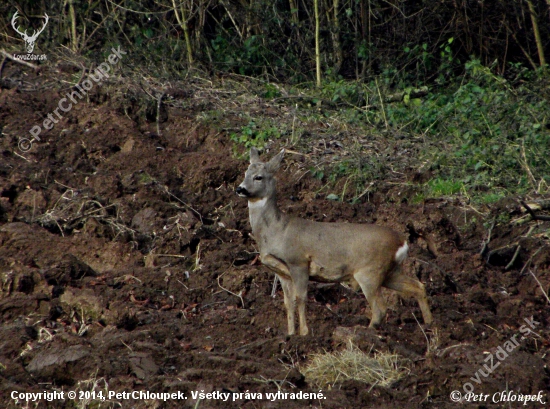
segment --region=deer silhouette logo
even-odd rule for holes
[[[16,26],[16,21],[19,16],[17,10],[13,17],[11,22],[13,27],[16,32],[22,36],[26,44],[26,49],[28,53],[32,53],[35,45],[36,40],[38,36],[45,28],[49,20],[49,18],[47,14],[44,15],[45,22],[40,30],[35,31],[33,35],[30,36],[26,34],[27,30],[23,32]]]

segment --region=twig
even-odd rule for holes
[[[117,277],[116,276],[114,280],[115,284],[120,282],[122,281],[126,281],[126,282],[131,279],[133,279],[142,284],[142,280],[130,274],[125,274],[125,275]]]
[[[528,176],[528,178],[532,184],[536,192],[539,193],[536,188],[536,180],[530,168],[529,169],[528,161],[526,155],[524,142],[526,141],[524,139],[522,142],[521,149],[521,153],[523,161],[520,160],[520,162],[523,166]]]
[[[456,293],[462,293],[463,291],[456,281],[452,279],[451,275],[445,271],[435,264],[421,259],[419,258],[413,258],[413,259],[423,263],[431,266],[435,268],[443,277],[446,285],[452,288],[452,290]]]
[[[483,246],[479,254],[482,256],[483,256],[486,250],[491,239],[491,237],[492,231],[496,224],[496,219],[493,219],[492,223],[488,230],[488,235],[486,240],[484,241]]]
[[[36,65],[28,62],[24,60],[22,60],[15,58],[4,50],[0,50],[0,54],[4,55],[4,57],[9,59],[13,61],[27,66],[35,70],[36,70],[40,67]]]
[[[516,260],[518,256],[521,249],[521,244],[520,246],[519,241],[515,251],[515,252],[510,262],[506,265],[505,270],[506,271],[510,269],[512,267]],[[529,229],[529,230],[525,236],[524,235],[525,238],[529,237],[535,228],[535,226],[531,226]]]
[[[28,162],[29,162],[31,161],[27,158],[21,155],[14,151],[13,152],[14,154],[19,157],[27,161]]]
[[[377,89],[379,97],[383,115],[386,129],[388,128],[388,121],[386,115],[384,104],[384,101],[381,94],[379,85],[378,84],[377,78],[375,76],[375,82]]]
[[[221,3],[225,9],[236,30],[242,41],[243,38],[243,35],[231,13],[228,7],[223,0]]]
[[[326,305],[324,306],[327,311],[328,311],[336,317],[341,318],[341,315],[331,309],[329,305]]]
[[[54,179],[54,183],[55,183],[67,189],[75,191],[75,190],[79,190],[74,188],[73,188],[63,184],[59,182]]]
[[[0,80],[2,77],[2,73],[5,62],[7,58],[5,55],[1,63],[0,64]]]
[[[285,153],[297,155],[302,156],[309,157],[310,155],[308,154],[295,151],[289,149],[285,149]]]
[[[525,270],[530,264],[531,263],[533,258],[541,251],[544,246],[541,246],[528,260],[525,264],[520,272],[520,275],[522,275]]]
[[[524,201],[520,201],[520,202],[522,205],[529,213],[533,219],[534,220],[546,221],[550,221],[550,216],[538,215],[534,213],[534,212],[529,205],[527,205]]]
[[[188,290],[190,289],[180,280],[178,279],[176,280],[184,287]]]
[[[509,270],[512,267],[516,260],[518,256],[521,249],[521,245],[518,244],[516,248],[515,252],[512,258],[509,263],[505,266],[505,271]]]
[[[242,294],[242,290],[239,294],[236,294],[233,292],[223,287],[220,283],[220,279],[227,271],[218,276],[217,278],[218,286],[223,290],[239,298],[241,301],[243,309],[245,308],[244,303],[244,301],[241,294]]]
[[[165,95],[164,91],[163,93],[160,94],[157,100],[157,115],[156,120],[157,124],[157,134],[158,136],[162,136],[160,128],[160,113],[162,105],[162,100]]]
[[[447,351],[451,349],[452,349],[464,346],[469,346],[472,344],[468,343],[459,343],[461,344],[452,345],[443,349],[438,351],[436,354],[437,356],[442,357],[443,354]]]
[[[121,339],[121,343],[125,346],[132,352],[133,352],[133,349],[127,344],[122,340]]]
[[[416,317],[414,313],[412,313],[413,316],[418,325],[422,332],[425,337],[425,338],[427,342],[427,352],[430,352],[430,343],[428,338],[427,335]]]
[[[272,298],[275,298],[276,294],[278,281],[279,279],[277,275],[275,275],[275,276],[272,288],[271,295]]]
[[[506,22],[506,19],[503,19],[502,23],[503,23],[508,32],[510,33],[522,52],[533,68],[534,70],[538,70],[538,66],[531,57],[528,51],[523,47],[521,43],[518,39],[514,31],[511,30]]]
[[[548,295],[544,289],[541,283],[534,273],[529,269],[529,273],[531,274],[538,284],[543,294],[547,300],[548,302],[549,305],[550,303],[550,299]]]
[[[91,68],[89,71],[82,63],[81,66],[82,72],[80,77],[77,83],[71,86],[73,87],[70,88],[77,87],[78,87],[83,80],[87,72],[91,71]],[[93,66],[92,67],[93,69]]]
[[[177,196],[170,192],[166,186],[162,186],[163,189],[166,194],[175,199],[186,207],[198,216],[202,224],[203,222],[203,218],[200,212],[199,212],[191,206],[186,203],[179,198]],[[159,185],[158,182],[154,181]]]
[[[110,15],[114,13],[116,9],[112,9],[114,10],[110,10],[100,23],[97,24],[95,29],[94,29],[90,35],[88,35],[84,40],[83,38],[83,43],[81,47],[81,49],[84,49],[86,46],[88,42],[103,24],[110,16]]]
[[[57,220],[54,220],[63,238],[64,236],[65,238],[64,234],[63,229]]]
[[[201,269],[200,261],[201,257],[200,250],[201,243],[199,242],[196,249],[196,253],[194,266],[193,271],[196,271]]]
[[[533,210],[550,210],[550,199],[542,199],[540,200],[535,200],[528,203],[529,207]]]

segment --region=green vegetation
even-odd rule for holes
[[[367,134],[392,146],[393,152],[386,155],[374,154],[359,142],[347,147],[350,155],[311,169],[313,177],[326,181],[332,188],[328,198],[355,201],[370,183],[385,179],[392,166],[393,156],[399,149],[410,150],[416,159],[409,162],[422,172],[429,172],[432,176],[427,182],[413,185],[417,192],[412,201],[421,201],[429,197],[462,196],[477,203],[492,203],[508,195],[523,194],[533,191],[543,194],[548,192],[550,184],[550,156],[546,153],[550,145],[550,95],[548,77],[541,72],[534,72],[516,64],[510,67],[510,75],[506,77],[495,74],[493,69],[483,66],[478,60],[472,59],[464,64],[464,73],[450,78],[443,84],[434,85],[427,95],[420,97],[411,97],[412,86],[407,86],[401,90],[382,85],[392,82],[380,76],[370,84],[360,84],[354,81],[340,81],[328,83],[321,89],[310,87],[291,87],[285,92],[303,97],[299,121],[310,124],[331,121],[336,129],[346,129],[355,136]],[[284,137],[291,123],[268,124],[262,128],[252,120],[239,134],[232,134],[232,139],[247,148],[254,146],[262,148],[267,141]],[[385,102],[389,96],[400,95],[402,100]],[[365,102],[368,94],[371,101]]]
[[[0,25],[7,52],[21,52],[24,43],[9,23],[17,10],[22,30],[41,28],[45,12],[53,18],[40,36],[35,53],[53,52],[52,60],[68,61],[68,65],[78,67],[73,82],[79,82],[84,59],[88,68],[104,60],[112,47],[122,47],[129,55],[124,61],[125,78],[139,78],[137,89],[145,83],[154,83],[155,91],[143,93],[147,107],[157,108],[164,83],[200,83],[201,92],[210,92],[219,103],[213,109],[206,94],[199,118],[227,134],[234,143],[236,155],[251,147],[266,149],[276,142],[307,153],[318,152],[310,174],[323,182],[325,197],[354,202],[383,187],[398,186],[408,190],[408,199],[417,202],[433,197],[459,196],[477,203],[491,203],[509,195],[521,195],[531,192],[548,193],[550,182],[550,106],[550,81],[546,59],[550,26],[548,1],[492,2],[489,8],[482,2],[404,2],[397,0],[374,2],[327,0],[300,2],[293,0],[221,1],[160,0],[154,1],[39,2],[25,0],[0,6],[4,20]]]
[[[72,53],[92,59],[104,59],[112,46],[120,46],[130,54],[133,66],[162,77],[183,76],[198,71],[251,76],[265,81],[292,84],[317,81],[316,66],[320,64],[322,85],[329,93],[329,99],[346,97],[356,92],[347,81],[352,80],[368,84],[375,74],[382,77],[385,85],[402,89],[433,84],[445,84],[462,71],[462,63],[474,54],[484,66],[496,61],[495,69],[501,74],[507,71],[510,63],[528,66],[534,70],[545,66],[550,35],[549,6],[547,0],[528,0],[524,2],[443,2],[432,0],[409,2],[390,0],[384,2],[325,0],[299,2],[295,0],[264,0],[229,2],[222,0],[144,0],[113,0],[54,2],[37,2],[33,0],[21,0],[17,2],[3,2],[0,11],[5,18],[0,21],[0,31],[7,46],[16,50],[25,44],[9,23],[17,10],[20,16],[18,24],[23,31],[41,29],[44,14],[48,14],[52,20],[38,39],[36,53],[54,49],[65,58]],[[339,84],[331,93],[327,83]],[[319,10],[317,22],[315,18],[315,4]],[[319,44],[318,55],[313,44]]]
[[[253,119],[249,123],[241,128],[240,132],[234,132],[230,134],[230,139],[235,143],[244,145],[247,148],[255,147],[260,149],[264,148],[267,142],[271,139],[278,139],[282,133],[278,127],[272,125],[262,126],[258,125]]]
[[[550,184],[550,162],[547,150],[550,145],[550,107],[548,95],[548,79],[518,68],[516,76],[509,80],[495,74],[475,59],[465,64],[466,73],[445,89],[432,94],[421,104],[395,106],[388,114],[389,122],[394,126],[404,125],[414,135],[420,135],[434,145],[432,150],[426,145],[420,155],[420,159],[428,161],[437,176],[428,183],[428,187],[435,196],[463,193],[487,203],[495,201],[508,194],[522,194],[530,191],[547,192]]]

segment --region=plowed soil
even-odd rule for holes
[[[87,407],[160,408],[275,408],[462,407],[525,407],[520,402],[491,402],[494,392],[511,391],[522,394],[543,393],[545,402],[550,401],[549,308],[546,296],[550,285],[549,222],[512,223],[523,215],[520,204],[510,198],[482,212],[450,198],[412,203],[403,184],[388,183],[356,204],[326,200],[325,195],[315,195],[324,184],[308,172],[313,155],[345,154],[346,139],[333,146],[330,153],[306,147],[316,145],[314,137],[287,155],[278,182],[280,207],[287,213],[321,221],[373,222],[392,227],[408,236],[412,248],[403,268],[426,284],[435,324],[425,329],[417,303],[387,293],[389,308],[386,323],[378,330],[367,330],[370,312],[364,296],[340,285],[310,283],[307,306],[310,335],[286,337],[286,319],[280,286],[272,297],[273,275],[256,261],[256,248],[250,233],[247,204],[233,193],[249,164],[236,156],[228,134],[196,118],[208,103],[182,89],[172,94],[197,102],[185,108],[167,105],[161,124],[108,89],[95,90],[34,142],[32,149],[22,153],[17,144],[34,124],[41,124],[68,90],[52,88],[25,91],[25,81],[5,80],[28,76],[39,85],[45,79],[13,65],[4,69],[0,105],[0,407],[59,408]],[[323,387],[309,383],[300,372],[311,354],[342,350],[350,340],[365,352],[397,353],[406,360],[409,374],[388,388],[347,380]],[[86,402],[76,400],[27,402],[11,399],[12,392],[87,391],[184,392],[187,400],[125,399]],[[453,402],[449,395],[469,382],[477,393],[490,394],[487,402]],[[325,399],[266,400],[265,392],[317,392],[322,388]],[[240,400],[193,399],[192,391],[244,393]],[[404,182],[414,183],[417,176],[412,169],[396,169]],[[518,344],[505,356],[497,351],[513,338]],[[273,142],[268,157],[284,146],[282,141]],[[260,400],[244,392],[264,394]],[[526,407],[543,407],[530,402]]]

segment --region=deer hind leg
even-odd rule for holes
[[[418,280],[408,276],[400,274],[400,271],[397,271],[389,277],[383,284],[384,287],[397,291],[401,295],[407,297],[412,297],[416,298],[421,310],[425,324],[430,324],[434,321],[428,304],[428,301],[424,285]]]
[[[370,306],[372,315],[369,327],[373,328],[379,325],[382,321],[386,314],[387,307],[381,291],[382,280],[379,274],[377,274],[370,269],[363,269],[354,274],[355,279],[361,288]]]

